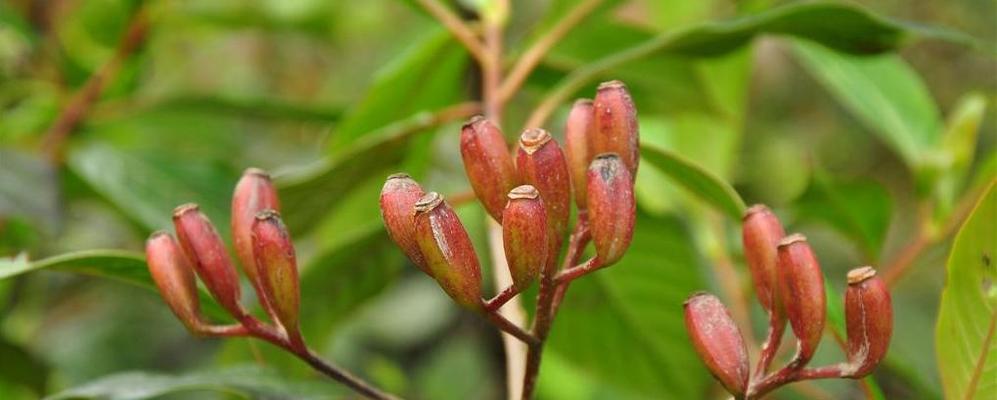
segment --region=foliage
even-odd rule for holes
[[[272,171],[300,255],[303,333],[321,354],[377,384],[411,398],[499,398],[505,392],[503,346],[484,322],[453,307],[400,254],[381,229],[375,197],[384,176],[404,169],[448,195],[468,191],[456,145],[460,123],[479,110],[481,70],[469,52],[416,1],[320,2],[185,2],[114,0],[67,2],[57,8],[19,0],[0,3],[0,360],[0,399],[194,397],[349,398],[340,387],[317,381],[311,372],[266,344],[189,338],[156,298],[150,278],[140,251],[150,232],[171,227],[170,210],[180,203],[197,202],[228,239],[230,193],[240,170],[253,165]],[[993,321],[982,254],[993,247],[995,147],[993,31],[994,5],[975,2],[870,2],[867,7],[841,1],[603,1],[549,50],[507,106],[503,127],[510,141],[541,104],[551,106],[542,123],[558,138],[573,96],[589,92],[599,80],[627,81],[640,111],[642,159],[637,180],[638,220],[632,249],[620,263],[575,284],[553,329],[537,392],[543,398],[714,398],[718,392],[697,360],[682,326],[682,299],[698,289],[719,293],[728,305],[751,293],[730,293],[724,279],[747,282],[738,224],[746,203],[767,202],[791,230],[807,233],[824,265],[829,287],[830,325],[841,333],[841,276],[853,266],[873,264],[892,285],[897,313],[895,338],[886,362],[865,385],[818,382],[776,393],[779,398],[810,397],[816,390],[835,398],[855,397],[863,387],[893,399],[913,396],[986,397],[997,346],[987,347],[987,321]],[[505,37],[507,55],[522,55],[581,1],[511,2]],[[109,63],[117,66],[94,93],[65,141],[52,141],[53,123],[86,93]],[[484,212],[476,205],[459,207],[489,276]],[[468,19],[502,1],[443,1]],[[137,21],[149,24],[136,49],[119,55],[122,38]],[[825,340],[815,362],[840,360],[832,340]],[[763,317],[755,311],[746,333],[760,338]],[[108,309],[146,316],[141,329]],[[219,306],[202,294],[208,315],[223,318]],[[121,336],[142,345],[110,352]],[[453,387],[455,373],[475,383]],[[938,318],[935,338],[924,333]],[[245,366],[261,359],[268,368]]]

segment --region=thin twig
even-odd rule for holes
[[[750,387],[745,400],[751,400],[760,398],[773,390],[790,383],[803,380],[809,380],[835,378],[840,378],[845,376],[844,371],[839,364],[815,368],[804,368],[800,369],[789,366],[771,374],[757,384]]]
[[[580,210],[574,231],[569,238],[569,245],[562,268],[562,271],[578,263],[585,247],[591,238],[590,232],[588,228],[587,213],[585,210]],[[556,317],[562,302],[570,285],[570,282],[558,284],[551,307],[551,314]]]
[[[772,310],[768,313],[769,319],[769,326],[767,336],[761,347],[761,352],[755,370],[755,376],[759,378],[764,377],[776,355],[781,344],[781,340],[786,326],[786,321],[782,318],[777,310]]]
[[[140,45],[144,40],[148,26],[148,18],[144,8],[140,8],[133,14],[124,34],[121,38],[113,55],[90,76],[81,88],[77,90],[63,107],[44,137],[42,146],[51,161],[58,162],[61,158],[64,143],[85,117],[88,111],[99,98],[107,84],[112,81],[120,70],[122,64]]]
[[[473,30],[456,14],[437,0],[416,0],[420,5],[443,25],[456,38],[481,65],[487,63],[488,56],[483,44],[477,37]]]
[[[454,193],[446,196],[448,203],[453,207],[458,207],[465,204],[475,200],[477,195],[471,190],[468,190],[460,192]]]
[[[599,6],[604,0],[586,0],[578,4],[561,19],[546,33],[535,42],[523,53],[507,75],[506,79],[499,88],[497,96],[500,102],[507,102],[518,91],[529,75],[545,56],[566,34]]]
[[[483,310],[482,315],[502,331],[529,345],[534,345],[539,343],[538,339],[530,333],[524,330],[515,323],[507,319],[496,310],[492,311],[487,310]]]

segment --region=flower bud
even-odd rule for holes
[[[508,265],[514,286],[520,289],[525,288],[534,279],[538,276],[541,266],[545,265],[548,261],[549,246],[548,241],[550,236],[547,221],[547,212],[539,191],[531,185],[524,185],[514,188],[508,195],[509,201],[504,211],[502,219],[504,247]]]
[[[399,173],[388,176],[385,182],[380,195],[380,202],[381,216],[390,238],[398,245],[411,262],[427,274],[432,275],[426,264],[416,239],[413,217],[415,203],[425,194],[421,186],[408,175],[403,173]]]
[[[825,323],[826,303],[823,276],[818,262],[805,237],[800,234],[792,234],[782,239],[778,245],[778,259],[777,264],[779,283],[779,295],[793,331],[798,340],[798,352],[794,361],[798,365],[805,365],[812,357],[820,341]]]
[[[475,116],[462,127],[460,139],[460,149],[466,173],[475,194],[489,214],[497,221],[501,222],[501,218],[506,202],[506,193],[517,185],[518,180],[511,156],[501,130],[490,121],[480,116]]]
[[[777,292],[778,288],[776,270],[777,248],[779,242],[785,235],[782,225],[776,216],[765,205],[754,205],[747,210],[743,218],[742,231],[742,238],[745,256],[754,283],[756,294],[763,308],[769,313],[780,313]]]
[[[884,357],[888,349],[892,333],[893,316],[890,293],[883,280],[876,276],[876,271],[871,267],[866,266],[848,271],[848,287],[845,294],[845,314],[846,320],[848,361],[849,368],[846,372],[847,376],[853,378],[860,378],[870,374]]]
[[[261,281],[262,287],[273,307],[275,315],[280,322],[288,331],[296,332],[298,328],[300,295],[298,274],[295,251],[288,232],[278,213],[273,210],[262,210],[255,216],[251,236],[255,261]]]
[[[630,244],[634,228],[636,210],[632,179],[627,168],[616,154],[602,154],[595,157],[587,172],[587,183],[590,231],[597,255],[603,266],[608,266],[620,259]]]
[[[184,325],[192,332],[200,332],[206,324],[201,317],[198,293],[194,273],[186,257],[181,249],[170,235],[164,232],[155,232],[148,240],[146,244],[146,259],[150,273],[161,295],[171,310]]]
[[[517,168],[523,180],[538,190],[546,208],[549,238],[548,266],[553,268],[556,264],[557,259],[570,216],[571,187],[567,163],[560,148],[548,132],[542,129],[532,128],[525,131],[521,136],[516,162]]]
[[[254,257],[251,236],[252,225],[256,214],[265,209],[279,210],[279,202],[276,190],[268,174],[260,169],[250,168],[245,171],[237,184],[232,198],[231,213],[231,223],[233,244],[238,258],[246,275],[256,290],[261,290]],[[260,302],[265,302],[266,298],[262,298]]]
[[[587,192],[586,179],[587,170],[593,156],[589,146],[592,127],[593,105],[592,101],[588,99],[582,99],[575,102],[568,116],[565,127],[565,150],[570,170],[571,184],[576,204],[579,209],[585,209]]]
[[[225,246],[212,223],[199,209],[197,205],[188,203],[175,208],[173,215],[173,220],[178,239],[196,272],[212,295],[220,304],[224,308],[237,318],[247,314],[239,303],[240,295],[239,278],[230,258]]]
[[[479,308],[481,304],[481,289],[480,266],[470,238],[457,216],[441,195],[435,192],[429,192],[414,205],[416,238],[431,274],[449,296],[462,306],[473,309]]]
[[[750,371],[747,349],[743,338],[729,312],[716,296],[705,293],[696,293],[684,302],[686,328],[696,350],[711,373],[735,398],[743,398],[747,388]]]
[[[628,169],[632,179],[635,177],[639,160],[639,134],[636,108],[625,85],[619,81],[610,81],[599,84],[593,104],[593,131],[590,143],[592,153],[597,154],[609,152],[618,154]]]

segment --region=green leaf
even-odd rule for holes
[[[935,183],[934,194],[938,203],[939,211],[936,215],[936,221],[944,220],[950,212],[952,207],[959,195],[972,163],[977,144],[977,137],[986,109],[986,99],[980,93],[970,93],[959,100],[947,123],[941,145],[932,159],[936,164],[939,175]]]
[[[222,236],[227,237],[229,226],[229,204],[232,189],[237,179],[231,172],[216,165],[196,162],[191,160],[178,160],[164,153],[141,152],[125,152],[104,144],[93,144],[72,150],[67,161],[70,169],[124,213],[148,230],[166,229],[172,226],[172,211],[176,206],[190,202],[198,203],[202,211],[211,218]]]
[[[915,71],[899,56],[894,54],[861,57],[842,54],[812,43],[798,41],[793,44],[793,52],[800,60],[805,68],[812,74],[858,119],[890,147],[914,170],[920,169],[928,150],[939,142],[941,127],[939,112],[926,86]]]
[[[844,236],[854,241],[869,262],[876,261],[885,241],[892,214],[893,203],[889,193],[882,185],[870,180],[836,181],[822,173],[816,173],[810,187],[794,205],[801,219],[815,221],[826,224]]]
[[[407,51],[377,73],[374,81],[362,100],[344,117],[341,123],[335,130],[330,146],[334,154],[345,149],[347,145],[363,135],[371,133],[395,121],[409,118],[418,112],[436,109],[459,101],[464,83],[462,76],[467,65],[468,58],[464,49],[456,43],[451,34],[442,28],[436,27],[422,38],[418,39]]]
[[[428,112],[421,112],[371,133],[352,144],[347,150],[319,161],[301,169],[275,174],[282,204],[284,220],[294,233],[303,233],[316,226],[323,216],[352,190],[375,174],[383,173],[386,168],[399,163],[405,158],[407,146],[414,135],[424,132],[429,128],[449,120],[468,116],[472,110],[468,109],[445,117]]]
[[[311,380],[290,380],[274,371],[265,368],[245,366],[216,370],[201,371],[178,375],[147,372],[127,372],[111,375],[83,385],[57,393],[45,399],[50,400],[71,399],[134,400],[156,398],[171,394],[187,393],[193,391],[209,391],[235,395],[242,398],[283,398],[306,399],[326,399],[344,395],[344,390],[338,386],[327,381]]]
[[[687,296],[705,286],[698,268],[698,258],[688,232],[677,220],[640,215],[632,244],[625,257],[617,264],[573,283],[552,329],[549,346],[557,355],[591,377],[643,398],[699,398],[708,383],[708,375],[691,346],[684,327],[682,305]]]
[[[49,270],[75,273],[100,278],[113,280],[146,288],[155,291],[155,285],[148,271],[144,255],[136,252],[121,250],[108,250],[99,249],[81,251],[63,254],[30,262],[24,254],[14,258],[0,258],[0,281],[27,273],[43,270]],[[230,320],[208,293],[201,289],[200,294],[202,307],[208,316]]]
[[[733,188],[728,184],[703,168],[669,151],[645,145],[641,149],[642,159],[654,166],[692,193],[735,220],[741,220],[745,207],[744,202]]]
[[[946,266],[947,272],[945,288],[942,293],[941,303],[936,331],[937,356],[946,398],[955,399],[988,399],[997,391],[997,305],[997,230],[994,225],[997,220],[997,183],[992,181],[989,187],[956,235]]]

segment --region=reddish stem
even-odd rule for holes
[[[769,313],[769,324],[768,333],[766,338],[762,345],[760,357],[755,369],[755,374],[756,378],[764,377],[768,370],[778,351],[785,328],[785,320],[775,311]]]
[[[522,291],[513,285],[504,289],[494,297],[488,300],[485,300],[483,306],[486,312],[491,312],[496,311],[521,292]]]
[[[569,283],[574,280],[597,270],[605,266],[597,257],[593,257],[583,263],[558,273],[556,277],[556,282],[563,285]]]
[[[482,315],[502,331],[511,335],[529,345],[534,345],[539,344],[538,338],[510,321],[495,310],[482,310]]]
[[[836,378],[846,377],[840,365],[833,365],[815,368],[798,369],[790,365],[768,376],[749,389],[746,400],[751,400],[760,398],[770,392],[780,387],[790,383],[805,380]]]

